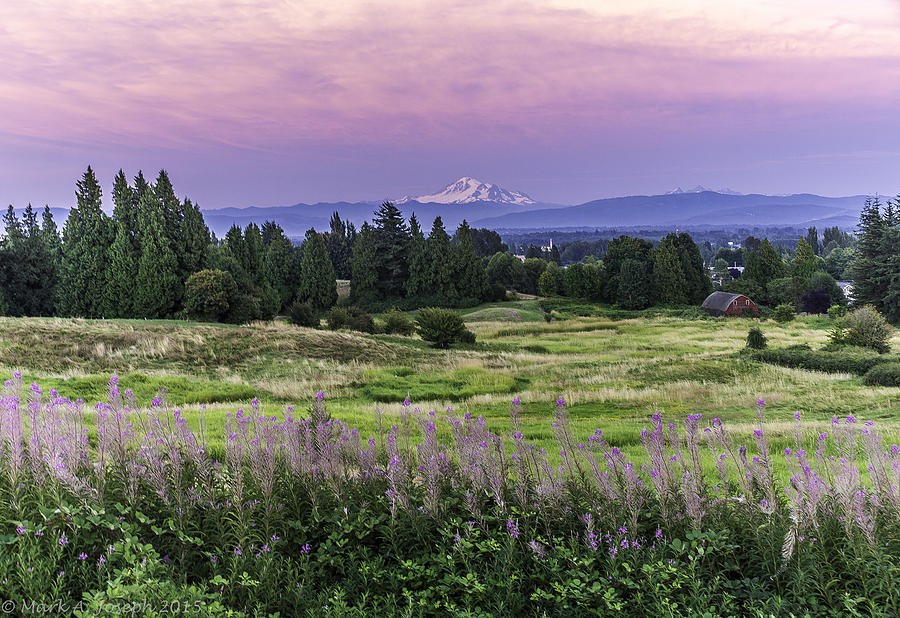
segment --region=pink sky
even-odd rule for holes
[[[679,185],[727,186],[744,192],[895,193],[900,184],[900,1],[654,1],[538,0],[523,2],[394,0],[389,2],[191,1],[47,0],[0,4],[0,199],[4,203],[70,205],[76,179],[89,163],[100,173],[106,193],[115,170],[169,170],[177,189],[207,208],[320,201],[380,199],[434,191],[459,176],[469,175],[529,193],[538,200],[574,203],[609,195],[661,192]]]

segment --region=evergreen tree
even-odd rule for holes
[[[552,245],[549,252],[548,261],[552,262],[558,265],[561,263],[560,253],[557,245]]]
[[[112,193],[114,208],[112,224],[114,235],[107,264],[104,312],[111,317],[131,317],[134,312],[135,281],[140,254],[135,235],[137,224],[133,195],[123,171],[120,169],[115,178]]]
[[[104,298],[107,253],[111,243],[108,219],[102,209],[102,192],[93,170],[89,166],[81,179],[77,182],[76,205],[70,212],[63,229],[62,242],[62,260],[60,272],[59,300],[58,309],[64,315],[87,317],[100,317]]]
[[[62,253],[61,241],[56,224],[49,206],[45,205],[42,215],[40,238],[47,256],[47,268],[45,276],[45,287],[47,291],[46,296],[42,296],[43,302],[39,315],[48,316],[57,314],[57,302]]]
[[[263,282],[262,271],[263,247],[262,236],[259,228],[256,224],[251,222],[247,226],[244,231],[243,242],[244,240],[244,255],[245,261],[243,265],[247,273],[255,285],[259,285]]]
[[[179,266],[179,275],[185,275],[186,249],[184,235],[183,219],[184,215],[183,206],[175,194],[173,186],[166,171],[161,169],[153,187],[163,219],[163,232],[177,258]],[[180,281],[186,281],[187,274]]]
[[[375,231],[366,221],[357,235],[353,245],[351,259],[351,297],[357,302],[368,302],[374,300],[377,295],[377,288],[378,274],[375,266],[375,262],[377,249],[375,237]]]
[[[244,238],[241,228],[233,224],[229,229],[223,240],[223,248],[224,254],[231,258],[240,269],[246,274],[246,266],[248,261]]]
[[[181,285],[178,260],[170,245],[170,240],[166,233],[166,223],[162,204],[156,192],[147,190],[141,198],[139,216],[139,224],[141,231],[141,249],[135,281],[134,310],[135,317],[154,318],[169,317],[176,309]]]
[[[326,240],[327,249],[336,275],[338,279],[350,279],[350,261],[354,230],[352,225],[342,221],[336,210],[330,219],[330,228]]]
[[[818,263],[812,247],[805,238],[800,238],[796,248],[795,256],[792,263],[793,271],[793,277],[802,281],[808,281],[818,269]]]
[[[787,272],[784,262],[775,249],[767,239],[763,239],[756,251],[752,251],[747,257],[745,269],[741,277],[751,279],[764,288],[770,281],[786,276]]]
[[[377,279],[376,288],[380,299],[398,298],[403,296],[408,275],[408,265],[407,261],[409,238],[409,230],[400,211],[389,201],[385,201],[375,214],[374,223],[376,251],[375,260]]]
[[[820,247],[817,230],[815,226],[813,226],[808,228],[806,237],[806,241],[810,247],[814,255],[821,255]]]
[[[541,259],[543,258],[540,248],[533,244],[530,244],[526,250],[524,255],[526,259],[536,258]]]
[[[900,223],[885,228],[883,233],[880,248],[880,257],[877,276],[879,283],[884,289],[883,296],[880,302],[880,308],[886,319],[893,324],[900,324]]]
[[[183,231],[182,235],[184,244],[182,270],[185,280],[192,274],[205,268],[205,259],[207,247],[210,243],[210,232],[198,207],[189,199],[185,199],[182,207],[183,217]]]
[[[850,268],[854,283],[853,293],[854,301],[860,305],[872,305],[880,309],[886,296],[887,286],[883,277],[884,263],[882,251],[885,231],[888,227],[881,214],[881,204],[877,198],[873,200],[867,200],[861,212],[857,232],[858,239],[857,256]]]
[[[686,280],[685,296],[686,302],[690,304],[701,304],[712,291],[712,283],[699,248],[689,234],[683,232],[673,236],[673,242],[678,250],[682,271]]]
[[[688,300],[688,282],[682,269],[682,264],[678,248],[675,243],[675,234],[668,234],[660,243],[654,252],[652,269],[655,297],[657,301],[666,304],[686,304]]]
[[[434,220],[429,236],[426,242],[426,250],[429,266],[429,296],[439,297],[447,304],[454,304],[458,297],[452,258],[452,249],[449,236],[444,227],[441,217],[437,216]]]
[[[263,260],[265,279],[274,289],[278,295],[281,309],[286,308],[293,299],[300,280],[300,266],[298,258],[298,253],[292,243],[287,237],[281,227],[273,222],[266,222],[262,228],[263,239],[266,246]]]
[[[467,222],[463,220],[456,233],[458,241],[454,249],[454,267],[458,296],[463,299],[472,299],[479,301],[483,298],[487,285],[487,278],[482,261],[476,253]]]
[[[297,299],[301,302],[309,303],[315,309],[323,310],[332,307],[337,301],[337,293],[335,273],[322,236],[312,228],[306,232],[302,254],[300,284],[297,294]]]
[[[414,298],[426,296],[429,290],[430,267],[426,250],[426,241],[418,221],[413,213],[410,218],[410,237],[408,255],[408,270],[409,274],[406,284],[406,296]]]

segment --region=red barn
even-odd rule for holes
[[[758,309],[754,302],[746,296],[739,294],[729,293],[721,291],[716,291],[709,295],[702,304],[702,308],[708,313],[713,316],[741,316],[749,313],[755,316],[759,315]]]

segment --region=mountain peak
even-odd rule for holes
[[[507,204],[524,205],[536,204],[536,202],[524,193],[505,189],[495,184],[484,182],[469,176],[463,176],[437,193],[413,197],[406,196],[396,201],[397,204],[402,204],[412,200],[421,203],[457,204],[464,204],[482,201]]]
[[[665,192],[666,195],[675,195],[693,193],[711,192],[728,195],[742,195],[742,194],[728,188],[717,189],[710,189],[698,184],[692,188],[684,189],[681,187]]]

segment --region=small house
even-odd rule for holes
[[[744,295],[720,291],[716,291],[709,295],[702,304],[702,308],[709,314],[713,316],[741,316],[749,313],[754,316],[758,316],[759,312],[757,307],[753,301]]]

